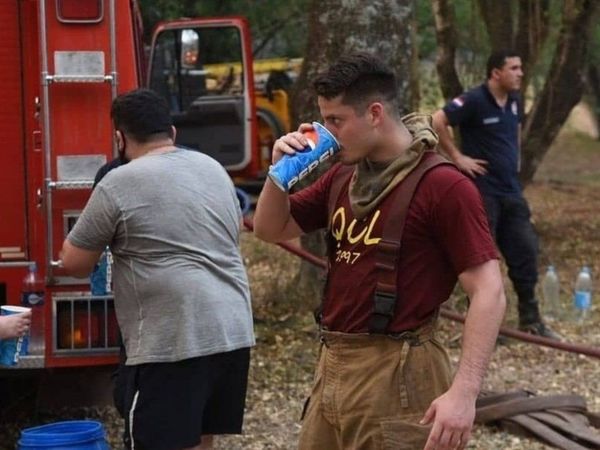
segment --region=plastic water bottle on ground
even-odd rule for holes
[[[577,322],[584,322],[588,316],[592,300],[592,281],[590,267],[584,266],[578,274],[575,284],[574,303]]]
[[[550,265],[547,270],[542,282],[542,286],[544,305],[544,313],[549,317],[556,320],[562,319],[561,318],[560,290],[559,279],[554,266]]]

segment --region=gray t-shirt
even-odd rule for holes
[[[114,273],[115,307],[127,354],[127,365],[155,362],[169,362],[253,346],[254,340],[249,285],[239,249],[241,214],[234,187],[225,170],[212,158],[197,152],[179,149],[172,152],[143,156],[109,173],[94,190],[82,214],[67,239],[77,247],[90,250],[101,250],[109,244],[114,258]]]

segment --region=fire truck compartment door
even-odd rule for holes
[[[0,166],[2,170],[0,177],[0,215],[2,222],[0,229],[0,263],[25,258],[27,250],[27,229],[26,214],[27,210],[26,191],[26,156],[31,159],[33,150],[26,141],[24,107],[23,101],[22,60],[19,23],[15,18],[19,16],[18,10],[19,2],[4,2],[0,11],[0,42],[2,42],[2,62],[0,66],[1,93],[0,122],[0,135],[2,142],[0,153]]]

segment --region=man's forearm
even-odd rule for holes
[[[290,207],[288,194],[280,190],[268,177],[258,200],[253,220],[254,222],[254,232],[256,236],[263,240],[270,242],[285,240],[284,232],[287,224],[290,218]]]
[[[445,132],[438,132],[439,140],[439,144],[442,149],[453,162],[456,162],[463,154],[455,144],[453,139],[446,127],[443,128]]]
[[[449,122],[443,110],[437,110],[432,116],[432,121],[434,129],[438,135],[439,141],[439,145],[452,161],[456,162],[462,155],[462,153],[456,145],[453,138],[449,130]]]
[[[89,276],[104,250],[88,250],[72,245],[68,238],[64,240],[62,249],[60,253],[60,258],[62,262],[62,265],[67,273],[75,277],[82,278]]]
[[[460,390],[466,395],[476,398],[481,388],[482,381],[485,375],[491,355],[494,349],[497,336],[504,314],[506,302],[502,285],[491,290],[485,289],[477,293],[472,297],[464,328],[461,360],[452,387]]]

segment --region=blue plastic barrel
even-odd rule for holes
[[[25,429],[21,431],[21,435],[18,445],[18,450],[110,450],[105,439],[105,430],[100,422],[84,420],[72,421],[59,422]]]

